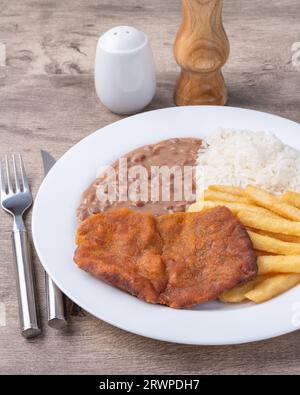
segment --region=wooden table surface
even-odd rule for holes
[[[150,36],[157,65],[158,87],[156,97],[149,109],[173,106],[172,96],[178,69],[172,54],[172,46],[181,18],[180,0],[63,0],[0,0],[0,42],[6,46],[6,64],[0,67],[0,154],[19,150],[23,153],[33,190],[35,194],[43,178],[40,149],[47,149],[57,158],[86,135],[120,118],[107,111],[99,102],[94,92],[93,69],[96,42],[101,33],[115,25],[128,24],[144,30]],[[26,341],[19,335],[18,314],[10,239],[11,219],[1,211],[0,216],[0,301],[6,308],[6,327],[0,327],[0,373],[93,373],[97,374],[154,373],[213,374],[300,373],[300,332],[254,344],[223,347],[195,347],[170,344],[147,339],[122,331],[96,319],[73,307],[68,329],[58,333],[46,326],[43,271],[36,256],[34,256],[43,326],[43,336],[35,340]],[[299,24],[300,0],[255,0],[244,2],[237,0],[224,0],[224,22],[231,44],[231,56],[224,72],[230,95],[230,105],[260,110],[284,116],[300,122],[300,71],[292,62],[292,44],[300,40]]]

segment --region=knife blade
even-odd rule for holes
[[[51,154],[46,151],[42,150],[41,151],[42,158],[44,170],[44,175],[46,176],[49,172],[56,162],[56,161]]]
[[[65,297],[64,295],[48,275],[45,272],[45,282],[47,303],[47,307],[48,325],[55,329],[61,329],[67,325],[66,311],[65,306]],[[56,160],[47,151],[41,150],[41,154],[43,163],[45,177],[47,175],[56,162]]]

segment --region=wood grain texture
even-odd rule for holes
[[[157,64],[158,80],[157,95],[149,109],[172,106],[174,88],[179,71],[172,53],[174,39],[181,21],[181,5],[179,0],[85,0],[23,0],[0,0],[0,42],[6,44],[7,57],[6,66],[0,68],[0,154],[22,150],[34,194],[43,179],[40,149],[46,149],[58,158],[73,145],[88,134],[120,118],[104,109],[97,99],[94,91],[93,66],[97,39],[101,33],[115,25],[130,24],[148,32]],[[73,308],[69,329],[58,333],[46,326],[46,318],[43,271],[38,260],[34,254],[44,334],[42,338],[27,342],[19,335],[17,304],[10,239],[11,219],[0,210],[0,301],[6,305],[7,327],[0,327],[0,373],[124,373],[152,373],[257,374],[300,373],[300,332],[255,344],[225,347],[193,347],[162,343],[126,333]],[[238,0],[225,0],[224,5],[224,23],[231,45],[231,56],[223,71],[229,91],[229,104],[278,114],[300,122],[300,73],[292,64],[291,44],[300,40],[299,26],[300,0],[256,0],[245,2]],[[26,221],[30,228],[30,215]]]
[[[178,105],[225,105],[228,99],[228,95],[221,70],[228,58],[229,54],[229,42],[223,26],[222,19],[223,0],[182,0],[183,10],[183,20],[175,42],[174,49],[175,58],[181,67],[181,73],[177,83],[175,95],[175,103]]]

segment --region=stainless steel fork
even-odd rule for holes
[[[13,171],[14,175],[12,178],[10,164],[7,156],[5,156],[6,178],[5,181],[4,171],[2,165],[2,161],[0,158],[0,175],[1,205],[4,210],[13,216],[13,225],[12,240],[16,263],[17,285],[21,330],[24,337],[29,338],[35,337],[41,333],[38,322],[35,294],[33,270],[32,265],[29,241],[23,218],[24,213],[29,209],[33,202],[32,196],[26,175],[22,157],[18,153],[18,163],[17,165],[16,155],[12,155]]]

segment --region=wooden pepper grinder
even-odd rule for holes
[[[223,0],[182,0],[183,4],[183,21],[177,36],[174,48],[174,52],[177,62],[182,68],[181,74],[177,84],[175,95],[175,103],[180,106],[189,105],[223,105],[227,103],[228,95],[221,69],[228,59],[230,50],[227,36],[222,23],[222,14]]]

